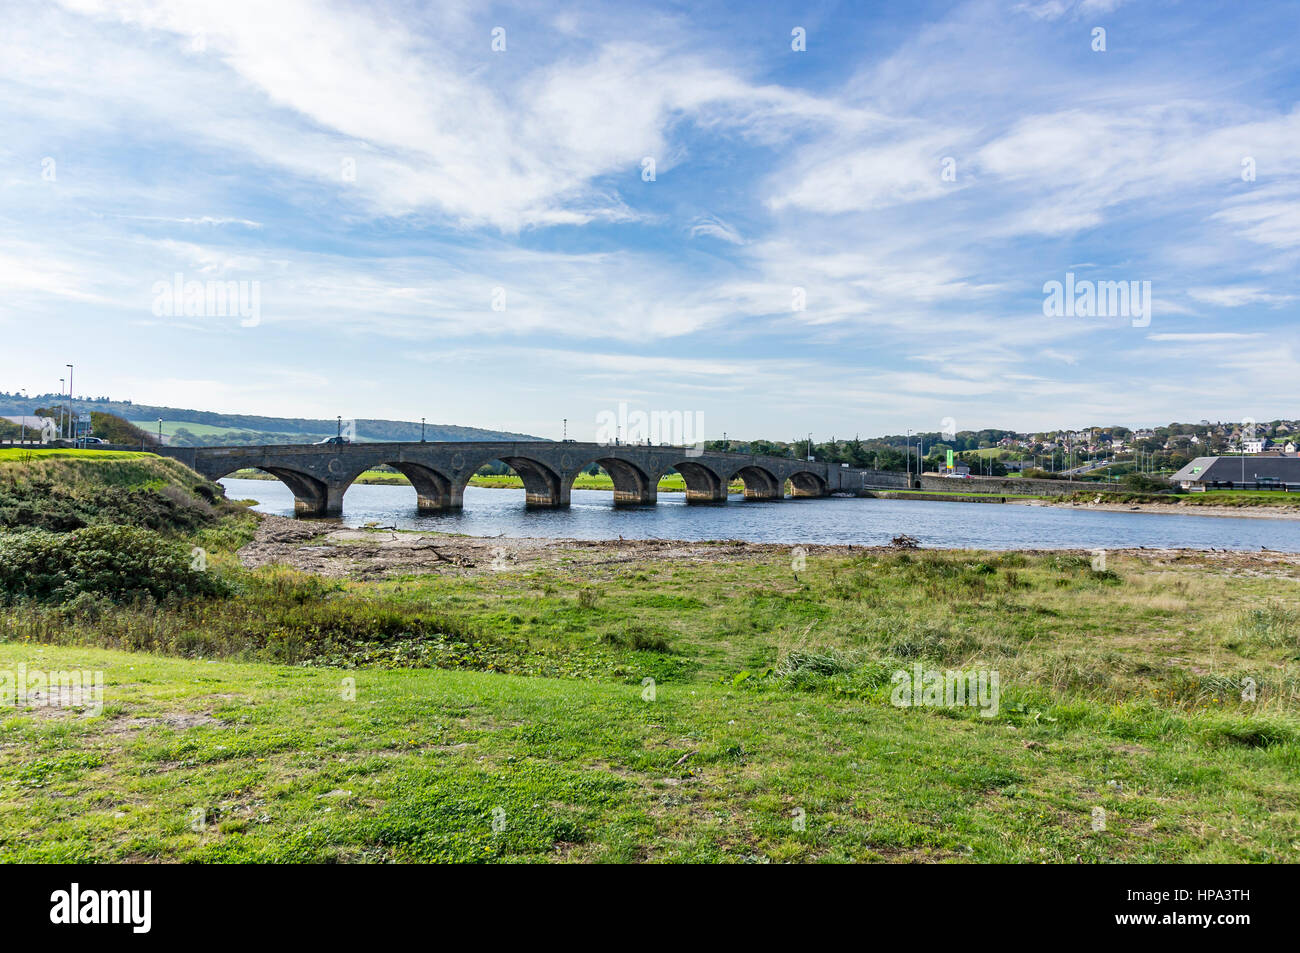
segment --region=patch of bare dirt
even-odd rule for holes
[[[554,567],[577,569],[656,561],[699,562],[767,560],[778,554],[788,558],[792,548],[788,545],[752,543],[738,540],[702,542],[663,540],[595,540],[456,536],[393,530],[348,528],[264,515],[254,540],[239,551],[242,564],[249,567],[280,564],[330,577],[385,578],[414,573],[445,573],[464,575]],[[880,547],[805,545],[806,553],[857,553],[888,550]]]

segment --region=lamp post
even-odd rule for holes
[[[906,448],[906,458],[907,478],[908,486],[911,486],[910,456],[911,446],[911,430],[907,429]]]
[[[341,439],[341,414],[337,418],[337,428],[336,437]]]
[[[73,388],[73,364],[64,365],[69,369],[68,382],[68,415],[70,434],[74,439],[75,445],[75,424],[73,418],[72,404],[74,391]]]
[[[163,437],[162,432],[163,418],[158,418],[158,443],[160,447],[163,443]]]
[[[421,442],[425,442],[425,417],[422,416],[421,421]]]
[[[563,418],[562,423],[562,442],[567,440],[567,418]]]

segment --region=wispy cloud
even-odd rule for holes
[[[57,341],[33,333],[21,355],[0,353],[0,373],[16,381],[77,356],[120,396],[330,416],[369,398],[315,381],[384,381],[381,393],[352,416],[412,416],[437,394],[443,419],[538,431],[622,390],[672,403],[683,394],[736,434],[805,430],[810,419],[841,432],[905,429],[911,415],[1027,427],[1065,412],[1159,419],[1211,398],[1229,411],[1256,402],[1257,386],[1292,367],[1300,286],[1300,114],[1279,7],[1226,16],[1193,3],[1157,8],[1108,0],[970,1],[934,11],[837,9],[817,16],[807,51],[791,50],[789,17],[762,9],[627,11],[610,5],[546,13],[533,6],[226,0],[65,0],[55,5],[17,0],[0,41],[0,318],[8,328],[62,327]],[[1157,304],[1152,325],[1044,318],[1041,287],[1071,271],[1095,280],[1150,281]],[[263,318],[259,327],[152,315],[149,288],[179,272],[187,277],[260,282]],[[1171,357],[1197,361],[1195,392]],[[1107,28],[1108,50],[1093,51],[1091,29]],[[245,381],[251,354],[265,371]]]

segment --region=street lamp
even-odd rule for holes
[[[158,443],[161,447],[163,443],[162,427],[163,423],[163,418],[158,418]]]
[[[75,424],[73,420],[72,402],[73,398],[73,364],[70,363],[65,365],[69,369],[68,384],[68,408],[69,410],[68,417],[71,435],[75,439]]]
[[[421,421],[421,442],[425,442],[425,417],[422,416]]]
[[[336,436],[341,439],[341,414],[337,418],[337,431]]]

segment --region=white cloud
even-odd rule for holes
[[[713,217],[703,217],[695,222],[691,227],[690,233],[692,237],[697,237],[702,235],[712,237],[736,245],[744,245],[745,241],[736,228],[723,220]]]
[[[1253,304],[1280,305],[1295,299],[1295,296],[1271,293],[1257,287],[1237,286],[1194,288],[1188,291],[1189,296],[1195,300],[1221,307],[1232,308]]]

